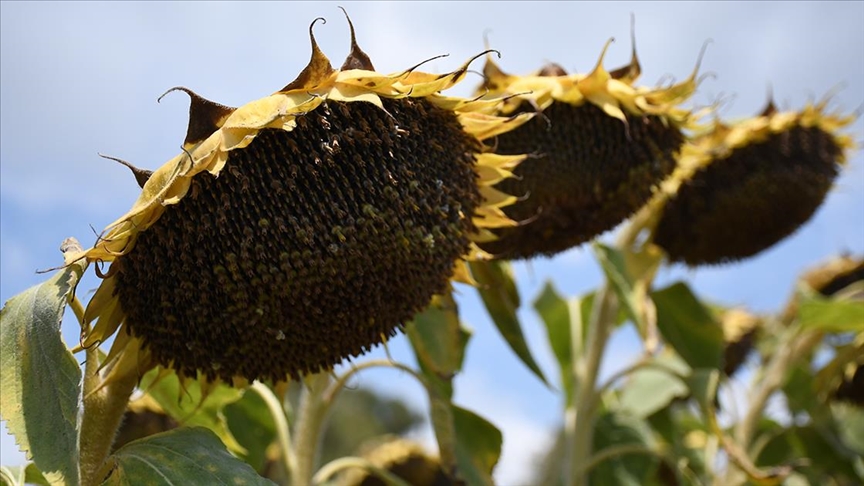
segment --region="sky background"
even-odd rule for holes
[[[308,24],[323,15],[329,23],[316,26],[316,39],[335,66],[341,65],[349,47],[348,27],[336,3],[161,3],[2,2],[0,10],[0,301],[45,279],[34,271],[60,265],[59,242],[72,235],[89,247],[100,230],[129,208],[141,191],[126,168],[96,156],[99,151],[153,170],[178,153],[187,128],[188,98],[178,93],[155,102],[166,89],[182,84],[217,102],[236,107],[274,92],[296,77],[309,59]],[[356,27],[359,42],[381,72],[395,72],[438,54],[451,54],[424,66],[428,72],[448,72],[484,48],[483,33],[488,29],[491,46],[501,52],[500,67],[513,74],[525,74],[552,60],[571,71],[586,72],[593,67],[607,38],[616,37],[605,62],[610,69],[628,63],[630,53],[630,13],[635,13],[637,46],[643,69],[640,85],[653,85],[664,77],[686,78],[704,41],[712,39],[701,69],[717,74],[703,83],[693,101],[704,106],[722,95],[734,97],[720,112],[724,118],[751,116],[763,108],[770,85],[779,107],[795,109],[841,85],[832,103],[850,113],[864,102],[864,2],[818,2],[605,3],[527,2],[344,3]],[[562,398],[531,375],[511,352],[492,325],[472,288],[459,288],[462,317],[474,330],[463,373],[456,378],[456,402],[485,416],[504,431],[504,452],[495,477],[504,486],[529,479],[530,468],[562,422]],[[703,296],[728,305],[742,305],[763,313],[778,310],[791,292],[793,279],[804,269],[841,251],[864,254],[864,158],[857,152],[816,216],[793,236],[756,257],[736,265],[691,270],[676,266],[661,271],[658,286],[684,278]],[[584,246],[554,257],[514,265],[524,305],[521,314],[529,344],[545,372],[556,381],[555,365],[540,322],[530,305],[548,278],[568,297],[586,292],[600,284],[600,270]],[[361,374],[354,384],[403,398],[419,409],[426,410],[425,393],[405,374],[386,370]],[[614,336],[603,368],[605,375],[633,360],[640,348],[628,327]],[[12,440],[4,434],[0,442],[0,463],[8,466],[23,461]],[[389,344],[395,359],[413,362],[402,335]],[[448,94],[469,95],[481,78],[471,75]],[[77,342],[77,323],[67,319],[62,328],[67,342]],[[78,289],[81,296],[100,283],[91,273]],[[857,140],[864,140],[864,124],[859,118],[850,131]],[[427,444],[434,444],[427,427],[417,436]]]

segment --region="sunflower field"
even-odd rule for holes
[[[2,485],[524,485],[855,485],[864,482],[864,166],[861,156],[864,64],[864,5],[819,3],[628,5],[546,3],[316,4],[2,4],[3,305],[0,317],[0,418],[5,426],[0,473]],[[153,105],[183,111],[182,123],[140,123]],[[732,117],[738,89],[762,106]],[[166,78],[200,85],[143,92]],[[212,100],[221,83],[242,82],[246,89]],[[599,36],[611,17],[627,42]],[[741,65],[734,83],[723,84],[725,65]],[[800,249],[782,258],[770,256],[800,240]],[[707,32],[692,32],[684,18],[698,22]],[[88,218],[106,219],[88,235]],[[156,93],[158,105],[136,99]],[[706,285],[705,274],[726,286]]]

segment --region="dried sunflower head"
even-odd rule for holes
[[[450,478],[442,468],[440,462],[437,457],[432,457],[417,443],[396,437],[385,436],[363,446],[361,456],[373,465],[386,471],[415,486],[453,486],[464,483]],[[352,469],[341,476],[340,480],[337,484],[341,486],[382,486],[389,484],[374,473],[364,470]]]
[[[503,210],[510,218],[524,224],[495,230],[498,240],[482,243],[481,247],[500,259],[530,258],[539,255],[550,256],[582,243],[619,224],[648,200],[655,185],[673,171],[678,151],[684,140],[681,130],[692,121],[692,113],[677,106],[692,95],[697,84],[696,71],[684,82],[665,88],[650,89],[633,85],[641,71],[634,46],[630,65],[609,72],[602,65],[608,42],[594,70],[588,74],[568,74],[558,65],[550,64],[531,76],[506,75],[489,57],[484,71],[487,79],[482,89],[493,95],[511,95],[499,113],[506,115],[537,112],[542,114],[517,129],[500,135],[492,143],[497,154],[530,154],[528,159],[514,169],[515,177],[502,180],[496,187],[506,193],[520,196],[521,200]]]
[[[864,257],[854,257],[846,255],[833,258],[817,267],[809,270],[800,277],[800,285],[825,297],[831,297],[847,287],[859,281],[864,281]],[[799,297],[796,292],[789,301],[782,314],[783,323],[792,323],[796,318],[799,311]]]
[[[864,333],[852,331],[841,338],[844,343],[834,349],[834,357],[815,376],[814,384],[817,395],[824,400],[845,402],[860,407],[864,406]],[[800,295],[813,292],[824,297],[840,297],[853,300],[863,300],[860,284],[864,282],[864,257],[844,255],[834,258],[806,272],[800,277],[797,290],[786,307],[782,315],[782,323],[792,324],[799,315]]]
[[[729,309],[722,313],[720,320],[723,331],[725,344],[724,353],[724,373],[728,376],[732,376],[743,364],[752,350],[761,328],[761,322],[760,318],[742,309]]]
[[[831,398],[837,401],[846,402],[859,407],[864,407],[864,364],[853,364],[848,366],[842,380],[835,390],[832,394]]]
[[[352,50],[341,69],[333,69],[312,36],[312,59],[298,77],[278,92],[235,109],[212,103],[181,87],[192,97],[189,126],[182,153],[148,176],[135,206],[108,227],[97,243],[78,258],[112,263],[85,312],[85,322],[97,322],[83,337],[84,346],[93,346],[119,331],[107,359],[119,373],[141,370],[143,363],[160,364],[190,378],[200,373],[209,379],[278,380],[327,369],[382,342],[456,278],[468,279],[463,260],[480,254],[473,241],[488,238],[488,228],[510,224],[499,208],[511,199],[489,186],[507,175],[520,158],[485,153],[481,141],[518,125],[529,117],[494,117],[497,100],[463,100],[437,94],[462,80],[469,62],[450,74],[432,75],[411,69],[386,76],[375,71],[367,55],[357,46],[352,25]]]
[[[841,134],[840,130],[852,122],[855,117],[826,113],[823,103],[809,104],[800,112],[778,112],[771,103],[759,116],[729,125],[717,121],[711,130],[684,147],[678,169],[664,191],[669,198],[654,232],[654,242],[666,251],[670,260],[694,265],[730,262],[754,255],[782,240],[806,222],[821,204],[845,161],[846,152],[854,146],[850,136]]]

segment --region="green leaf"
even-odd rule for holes
[[[840,438],[845,446],[856,453],[860,456],[864,457],[864,410],[860,407],[844,403],[834,403],[831,407],[831,412],[835,422]]]
[[[721,368],[725,343],[722,329],[710,312],[694,295],[686,284],[680,282],[652,294],[657,313],[657,325],[663,337],[692,368]]]
[[[441,464],[448,471],[456,468],[457,464],[456,448],[457,443],[451,399],[453,394],[452,379],[462,366],[465,348],[471,335],[459,322],[457,306],[450,293],[440,297],[422,313],[416,316],[413,322],[406,326],[406,332],[425,380],[430,402],[430,419],[437,439]]]
[[[622,304],[628,316],[635,324],[643,336],[647,326],[646,309],[646,300],[648,287],[662,259],[662,252],[654,246],[650,246],[638,253],[620,250],[595,242],[594,248],[598,261]]]
[[[824,365],[813,377],[810,388],[814,393],[818,397],[823,401],[837,390],[848,370],[854,369],[861,363],[864,356],[864,340],[858,339],[845,345],[838,346],[833,349],[834,355],[829,362]]]
[[[702,419],[695,416],[689,406],[669,406],[648,417],[647,421],[651,428],[662,443],[658,446],[659,450],[666,451],[669,456],[676,458],[677,466],[673,474],[680,481],[676,484],[690,484],[692,480],[688,481],[684,478],[694,475],[701,477],[706,476],[705,465],[705,452],[703,447],[688,447],[688,438],[705,436],[707,426]],[[675,484],[671,480],[660,484]],[[685,469],[690,471],[685,473]]]
[[[276,428],[269,409],[261,396],[248,388],[239,400],[226,405],[222,411],[231,434],[246,452],[239,455],[257,471],[262,472],[267,461],[267,449],[276,437]]]
[[[803,298],[799,306],[799,322],[802,327],[817,329],[828,332],[864,332],[864,301],[857,300],[845,300],[837,298],[826,298],[816,293],[813,293]]]
[[[118,485],[180,485],[197,484],[220,485],[270,485],[275,484],[257,475],[251,466],[231,455],[217,436],[208,429],[196,427],[194,428],[182,428],[154,435],[131,442],[121,448],[107,460],[113,465],[109,476],[103,484],[111,486]]]
[[[607,413],[598,417],[595,428],[593,448],[595,454],[600,453],[605,449],[627,445],[642,446],[650,450],[654,445],[651,429],[643,420],[620,413]],[[623,455],[617,455],[606,460],[597,465],[590,473],[590,484],[603,485],[638,486],[645,484],[647,478],[652,475],[657,466],[658,461],[656,457],[642,453],[634,453]]]
[[[470,334],[462,325],[459,320],[457,306],[451,295],[441,297],[422,313],[415,316],[413,323],[406,326],[406,330],[420,364],[431,373],[447,378],[454,374],[461,369],[465,350]]]
[[[174,419],[182,426],[190,427],[199,426],[208,428],[215,433],[225,444],[231,450],[238,453],[245,453],[244,449],[236,440],[229,429],[222,411],[225,406],[238,400],[242,394],[241,390],[221,384],[203,392],[200,380],[188,380],[185,385],[181,386],[179,377],[173,372],[154,381],[164,369],[158,368],[149,372],[142,378],[139,388],[152,397],[162,408],[166,414]]]
[[[787,374],[788,378],[782,389],[786,397],[787,405],[791,413],[799,413],[814,409],[820,405],[816,392],[814,384],[814,376],[811,367],[811,363],[809,361],[797,363]]]
[[[548,281],[534,303],[534,307],[544,322],[547,332],[549,343],[563,373],[570,369],[570,364],[572,360],[571,341],[570,311],[566,300],[559,295],[551,281]]]
[[[24,472],[23,468],[15,466],[15,467],[0,466],[0,486],[18,486],[24,484]]]
[[[647,367],[631,373],[629,380],[623,387],[619,398],[621,410],[639,418],[644,419],[664,408],[676,398],[681,397],[686,397],[689,393],[688,387],[679,378],[662,369]],[[661,356],[656,357],[655,362],[675,370],[681,375],[686,376],[690,372],[689,368],[685,363],[675,356]]]
[[[793,446],[789,439],[791,434],[789,431],[770,419],[761,420],[758,434],[762,440],[767,439],[764,445],[754,459],[754,463],[757,467],[764,468],[778,465],[787,462],[794,457],[795,453]]]
[[[857,456],[852,451],[843,449],[838,439],[830,430],[818,428],[812,425],[796,426],[784,429],[777,426],[777,431],[767,443],[757,459],[757,466],[766,467],[798,463],[800,471],[809,478],[809,484],[826,484],[831,477],[836,484],[854,484],[859,482],[862,478],[856,470],[855,461]]]
[[[20,448],[52,484],[78,484],[78,441],[77,416],[81,390],[81,370],[79,364],[63,342],[60,332],[60,324],[67,301],[86,267],[86,263],[75,263],[58,272],[50,279],[11,298],[0,311],[0,389],[0,416],[7,421],[8,430],[14,435]]]
[[[5,486],[22,486],[26,485],[47,486],[51,486],[51,483],[47,480],[33,463],[28,463],[26,466],[0,467],[0,485]]]
[[[540,316],[545,325],[548,340],[559,366],[559,371],[564,392],[568,402],[572,399],[572,381],[570,377],[572,370],[572,354],[571,321],[570,310],[567,302],[556,290],[551,282],[547,282],[543,290],[534,303],[534,307]]]
[[[714,401],[717,395],[720,377],[720,370],[709,368],[702,369],[694,369],[687,378],[687,382],[692,395],[699,403],[703,410],[711,410],[715,409]]]
[[[452,406],[456,435],[456,452],[460,475],[469,486],[489,486],[493,485],[492,472],[500,457],[503,439],[501,432],[492,424],[477,414],[457,406]]]
[[[470,266],[472,274],[478,283],[477,288],[487,310],[500,333],[513,351],[520,359],[545,385],[549,384],[532,355],[525,340],[517,313],[520,304],[520,300],[509,264],[505,262],[495,262],[484,261],[480,262],[472,262]]]
[[[795,430],[802,457],[810,458],[810,467],[819,469],[831,477],[840,478],[845,476],[848,480],[855,479],[862,479],[857,473],[854,463],[855,456],[850,455],[850,451],[844,451],[834,446],[838,441],[829,430],[818,430],[813,426],[804,426]]]

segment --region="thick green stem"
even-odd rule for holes
[[[104,478],[105,461],[109,454],[118,429],[127,407],[128,401],[138,382],[138,376],[130,374],[104,385],[98,371],[99,365],[98,350],[94,347],[87,350],[83,394],[83,409],[79,437],[81,485],[88,486],[100,484]]]
[[[598,389],[597,384],[599,370],[608,340],[614,328],[619,308],[619,303],[608,277],[603,286],[596,294],[584,346],[581,339],[582,333],[581,313],[576,309],[576,316],[571,327],[571,353],[573,357],[573,371],[569,377],[572,381],[573,399],[565,414],[565,437],[570,460],[565,471],[566,484],[573,486],[588,486],[587,469],[584,468],[591,460],[596,409],[602,389]],[[624,229],[619,236],[616,246],[624,251],[630,251],[642,231],[653,227],[663,206],[663,198],[658,198],[641,210]],[[646,289],[651,283],[646,282]]]
[[[572,374],[574,395],[571,407],[567,412],[566,428],[565,432],[569,446],[570,460],[567,484],[574,486],[588,485],[587,475],[582,471],[591,458],[596,406],[596,386],[600,364],[618,312],[618,302],[613,290],[607,282],[596,295],[584,349],[575,349],[579,340],[574,337],[573,356],[581,358],[574,360],[574,369]],[[580,325],[570,333],[581,333]]]
[[[328,408],[324,406],[324,396],[330,382],[330,375],[326,373],[320,373],[307,377],[306,384],[302,394],[298,415],[298,420],[295,431],[295,467],[291,470],[292,486],[305,486],[311,484],[317,460],[322,427],[326,418]]]

